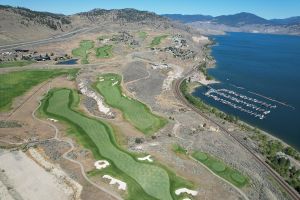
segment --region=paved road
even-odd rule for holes
[[[68,39],[69,38],[71,38],[77,35],[83,34],[84,33],[89,32],[95,29],[100,28],[98,27],[85,27],[87,28],[83,28],[72,31],[64,34],[55,36],[45,39],[38,40],[26,42],[19,43],[6,45],[1,45],[0,47],[0,51],[5,51],[10,50],[15,48],[19,48],[34,45],[45,44],[53,42],[56,42]]]
[[[299,200],[300,196],[297,191],[288,184],[278,173],[274,170],[262,159],[251,149],[248,147],[242,142],[237,137],[227,130],[227,129],[217,122],[209,117],[204,113],[196,107],[188,102],[181,92],[180,87],[181,83],[185,80],[185,78],[181,78],[175,83],[173,91],[175,96],[182,102],[187,106],[207,120],[218,127],[220,127],[219,128],[223,134],[225,134],[229,136],[235,141],[243,148],[251,154],[255,160],[263,166],[264,166],[266,170],[282,188],[289,194],[291,198],[295,200]],[[194,71],[193,70],[186,74],[188,75],[190,72]]]

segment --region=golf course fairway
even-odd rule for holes
[[[73,109],[74,101],[78,101],[78,93],[69,89],[57,89],[49,92],[42,105],[42,109],[45,114],[67,123],[75,127],[83,135],[87,135],[90,140],[96,147],[98,152],[102,158],[107,160],[121,172],[127,175],[128,179],[134,180],[151,199],[157,199],[170,200],[172,199],[171,190],[170,178],[166,170],[158,165],[144,163],[136,160],[132,155],[117,146],[113,130],[108,124],[98,120],[90,118],[79,112]],[[127,182],[128,187],[132,187],[126,179],[125,177],[122,181]],[[141,198],[143,195],[141,192]]]
[[[138,101],[128,97],[122,93],[121,83],[122,79],[120,75],[110,73],[108,74],[104,74],[99,77],[99,81],[95,85],[95,87],[98,91],[104,98],[106,103],[109,105],[122,111],[124,118],[130,122],[136,128],[147,135],[154,133],[164,126],[167,122],[167,120],[163,118],[152,113],[148,107],[144,104]]]

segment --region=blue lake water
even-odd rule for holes
[[[56,64],[58,65],[70,65],[79,64],[77,63],[78,59],[68,59],[70,60],[66,60],[60,61]]]
[[[197,88],[193,95],[197,96],[207,103],[227,113],[237,116],[242,120],[252,125],[268,132],[300,150],[300,37],[294,36],[257,34],[245,33],[228,33],[227,35],[214,37],[217,44],[212,47],[212,55],[217,61],[215,68],[209,70],[207,72],[222,83],[210,85],[214,89],[204,88]]]

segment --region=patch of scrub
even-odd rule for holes
[[[11,109],[11,107],[13,100],[17,97],[22,95],[33,87],[49,79],[65,74],[70,74],[75,75],[78,71],[78,69],[68,69],[70,70],[62,69],[59,69],[55,70],[28,70],[12,72],[8,73],[0,74],[0,111],[7,111]]]
[[[204,152],[197,151],[193,153],[192,156],[194,158],[203,164],[211,170],[216,174],[221,177],[228,181],[234,185],[241,188],[242,187],[244,187],[248,182],[248,178],[236,170],[231,168],[228,166],[227,166],[221,161]]]
[[[163,118],[152,113],[148,107],[142,103],[136,100],[130,98],[123,95],[121,87],[121,82],[122,80],[120,75],[114,74],[104,74],[100,77],[103,81],[96,82],[95,87],[104,98],[106,103],[109,105],[122,111],[125,119],[127,120],[134,126],[139,130],[146,134],[150,134],[154,133],[164,126],[167,122],[167,120]]]
[[[182,76],[183,70],[180,66],[174,65],[171,66],[172,70],[168,72],[167,78],[164,80],[162,88],[164,90],[171,90],[172,82],[176,79],[180,78]]]
[[[56,178],[56,179],[65,182],[63,183],[67,185],[70,187],[66,193],[70,193],[75,199],[80,199],[81,194],[82,190],[82,186],[78,183],[72,179],[59,167],[45,160],[45,158],[35,149],[31,148],[28,150],[31,156],[48,172]]]
[[[96,48],[96,57],[99,58],[111,58],[112,56],[112,50],[113,46],[111,45],[104,45],[104,46]]]
[[[186,188],[179,188],[181,189],[177,189],[175,192],[176,195],[181,195],[182,193],[186,193],[190,195],[195,196],[198,194],[198,191],[191,190]]]
[[[108,116],[113,117],[113,113],[111,112],[110,108],[105,105],[101,97],[95,92],[89,89],[87,85],[88,85],[87,81],[83,80],[78,84],[78,85],[80,92],[88,97],[92,98],[93,99],[97,102],[98,110],[102,113]],[[100,80],[101,82],[101,79]]]
[[[79,48],[73,49],[72,52],[73,56],[78,57],[81,59],[81,64],[86,64],[90,63],[88,61],[88,57],[89,53],[88,51],[94,47],[94,41],[90,40],[82,40],[80,43],[80,44]]]
[[[103,178],[105,179],[109,179],[110,181],[110,183],[108,184],[112,185],[116,184],[118,185],[118,189],[120,190],[124,190],[125,191],[127,187],[127,184],[124,182],[112,177],[109,175],[104,175]]]
[[[80,195],[81,189],[80,191],[81,185],[70,185],[66,183],[66,176],[59,176],[65,173],[54,166],[56,168],[50,168],[49,167],[50,171],[43,169],[45,162],[42,162],[42,166],[38,164],[31,159],[24,153],[20,151],[8,152],[10,151],[4,151],[0,153],[0,167],[4,172],[7,177],[11,187],[24,199],[36,200],[49,199],[50,195],[52,200],[70,199],[72,198],[77,199]],[[78,192],[74,192],[74,188],[78,186]]]
[[[115,138],[113,129],[107,124],[101,121],[87,117],[78,111],[73,110],[75,100],[77,99],[75,91],[67,89],[57,89],[49,92],[42,105],[43,112],[50,117],[54,117],[69,124],[77,130],[82,136],[78,137],[78,139],[86,139],[88,138],[90,146],[97,155],[103,159],[109,161],[112,166],[103,170],[112,169],[116,169],[118,172],[118,176],[122,177],[120,179],[127,183],[130,190],[134,189],[130,187],[140,187],[143,189],[139,191],[139,195],[143,197],[151,196],[157,199],[171,200],[172,198],[170,190],[171,188],[169,173],[161,167],[151,164],[138,162],[132,155],[124,151],[118,147]],[[96,170],[101,172],[102,170]]]

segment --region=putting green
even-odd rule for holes
[[[234,172],[231,174],[231,178],[238,183],[242,184],[246,182],[246,178],[242,175],[240,173]]]
[[[104,45],[104,46],[96,48],[96,57],[99,58],[108,58],[112,57],[112,47],[114,46],[110,45]]]
[[[244,187],[248,182],[248,178],[236,170],[231,168],[230,167],[225,165],[222,161],[217,159],[210,155],[206,153],[198,151],[197,151],[192,154],[192,157],[194,157],[194,158],[203,164],[211,170],[217,175],[223,178],[228,181],[234,185],[238,187]]]
[[[17,97],[22,95],[33,87],[47,80],[48,79],[53,78],[60,75],[69,73],[73,75],[77,73],[78,69],[67,70],[63,70],[57,69],[59,70],[28,70],[12,72],[8,73],[0,74],[0,111],[7,111],[11,109],[11,107],[13,100]]]
[[[168,173],[162,168],[155,165],[138,162],[132,155],[122,150],[117,146],[112,128],[107,124],[101,121],[87,117],[71,108],[73,104],[72,101],[78,101],[74,97],[73,91],[68,89],[58,89],[49,93],[43,105],[43,110],[47,115],[66,122],[71,125],[77,127],[81,134],[86,134],[94,144],[96,146],[99,153],[103,158],[107,160],[119,170],[127,175],[131,179],[133,179],[136,183],[140,185],[144,192],[156,199],[172,200],[170,188],[170,179]],[[122,180],[126,182],[126,178]]]
[[[88,50],[92,49],[94,46],[94,41],[88,40],[82,40],[80,43],[80,47],[72,50],[72,54],[76,57],[79,57],[81,59],[81,63],[83,64],[87,64],[89,63],[88,60]]]
[[[154,37],[154,38],[151,43],[150,46],[152,47],[156,46],[160,44],[162,40],[168,37],[168,35],[160,35],[162,36],[158,36]]]
[[[208,159],[208,156],[203,152],[195,152],[194,157],[198,160],[204,161]]]
[[[138,32],[139,37],[143,40],[145,40],[148,35],[146,32],[142,31]]]
[[[130,122],[134,126],[139,130],[146,134],[150,134],[154,133],[164,126],[167,122],[167,120],[163,118],[152,113],[148,107],[142,103],[138,101],[128,97],[122,94],[121,83],[122,79],[120,75],[114,74],[104,74],[99,78],[100,80],[95,85],[95,87],[99,92],[105,99],[105,102],[109,105],[122,111],[124,118]]]
[[[225,171],[226,168],[225,165],[219,162],[214,162],[212,165],[212,169],[217,172],[221,172]]]

